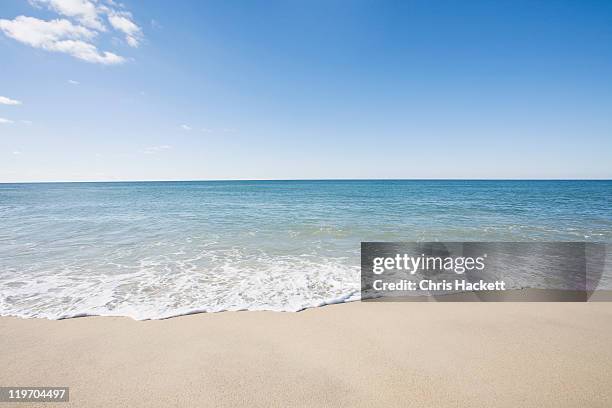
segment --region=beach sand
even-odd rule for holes
[[[135,321],[129,318],[91,317],[55,321],[0,317],[0,386],[70,386],[70,403],[37,404],[42,407],[209,407],[384,407],[612,407],[612,303],[366,303],[356,302],[312,309],[297,313],[261,312],[230,312],[192,315],[157,321]],[[35,404],[19,403],[12,406],[25,407]]]

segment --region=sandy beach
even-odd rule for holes
[[[307,310],[299,313],[259,312],[231,312],[191,315],[164,320],[136,321],[129,318],[91,317],[56,321],[0,317],[1,386],[70,386],[70,402],[53,406],[130,407],[210,406],[219,407],[332,407],[336,406],[459,407],[608,407],[612,405],[610,368],[612,364],[612,303],[364,303],[356,302]],[[14,406],[23,407],[34,404],[20,403]]]

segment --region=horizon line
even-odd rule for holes
[[[612,181],[612,178],[318,178],[272,179],[265,178],[261,179],[246,179],[156,179],[134,180],[64,180],[42,181],[1,181],[0,185],[5,184],[53,184],[100,183],[160,183],[183,182],[210,182],[255,181],[287,182],[290,181]]]

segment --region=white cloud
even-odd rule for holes
[[[7,97],[1,96],[0,97],[0,104],[9,105],[21,105],[22,103],[21,101],[15,100]]]
[[[72,85],[79,85],[80,83],[80,82],[75,80],[69,79],[67,82]]]
[[[124,62],[124,58],[108,51],[100,51],[92,44],[86,41],[96,36],[95,32],[85,27],[76,25],[65,19],[59,19],[47,21],[25,16],[19,16],[12,20],[0,19],[0,29],[8,36],[25,44],[50,51],[65,53],[88,62],[104,64],[118,64]]]
[[[180,128],[187,131],[192,130],[192,127],[189,126],[185,124],[183,124],[179,127],[182,127]]]
[[[30,46],[56,52],[65,53],[88,62],[111,65],[124,62],[125,58],[109,51],[100,51],[93,42],[98,34],[114,30],[125,36],[125,42],[132,47],[138,47],[142,41],[144,37],[141,27],[135,23],[130,12],[126,11],[123,5],[114,2],[110,0],[29,0],[30,4],[37,7],[43,6],[65,18],[50,20],[43,20],[26,16],[20,16],[12,20],[0,19],[0,30],[7,36]]]
[[[92,39],[97,33],[84,27],[72,24],[69,20],[59,19],[47,21],[31,17],[19,16],[12,20],[8,20],[0,19],[0,28],[8,36],[16,40],[35,47],[43,48],[49,45],[64,39]]]
[[[19,155],[22,153],[19,151],[13,151],[12,154],[15,155]]]
[[[154,146],[146,147],[143,151],[144,154],[155,154],[161,152],[165,150],[171,149],[171,146],[167,145],[157,145],[159,146]]]
[[[105,17],[112,28],[125,34],[126,44],[137,48],[143,37],[141,28],[133,21],[132,16],[128,11],[118,9],[123,7],[112,1],[106,1],[107,5],[100,4],[97,0],[29,0],[36,5],[45,5],[52,10],[67,17],[73,18],[81,24],[89,28],[101,31],[107,31],[107,27],[103,22],[103,17]]]
[[[59,42],[56,45],[55,50],[67,53],[75,57],[88,62],[110,65],[123,63],[126,60],[122,57],[110,52],[104,51],[100,53],[94,45],[83,41],[68,40]]]
[[[81,24],[87,27],[100,31],[105,31],[106,29],[100,17],[101,12],[102,10],[96,5],[94,1],[84,0],[29,0],[34,4],[46,5],[49,8],[62,15],[73,18]]]
[[[1,118],[0,116],[0,124],[8,124],[13,123],[13,121],[5,118]]]
[[[141,28],[133,22],[131,18],[131,14],[127,12],[120,12],[112,11],[108,16],[109,22],[113,28],[124,33],[126,37],[126,42],[132,47],[138,47],[143,36]]]

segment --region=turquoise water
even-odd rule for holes
[[[589,241],[612,243],[612,181],[213,181],[207,182],[63,183],[33,184],[0,184],[0,315],[57,318],[84,315],[120,315],[142,319],[166,317],[200,311],[244,310],[276,310],[291,311],[359,298],[359,253],[361,241]],[[516,282],[523,287],[536,287],[539,283],[525,275]]]

